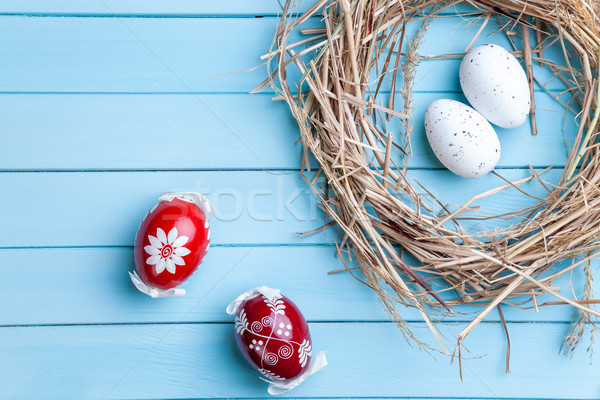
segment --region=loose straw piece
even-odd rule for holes
[[[532,56],[532,52],[530,42],[530,37],[529,28],[523,24],[521,25],[522,31],[523,43],[525,59],[527,79],[529,87],[530,97],[530,118],[532,131],[532,135],[537,135],[536,110],[535,104],[534,85],[533,67]]]
[[[491,13],[487,13],[485,18],[475,35],[471,41],[465,49],[465,53],[468,53],[471,48],[477,39],[483,31],[489,21],[492,14]]]
[[[510,372],[510,348],[511,350],[510,338],[507,325],[505,319],[504,314],[501,307],[501,304],[498,304],[497,308],[505,334],[507,343],[506,359],[505,372],[507,374],[511,373]]]
[[[391,156],[391,150],[393,147],[392,145],[393,141],[393,133],[389,131],[388,136],[388,141],[387,139],[385,158],[383,177],[383,182],[384,188],[387,188],[389,172],[389,168]]]

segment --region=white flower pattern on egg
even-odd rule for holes
[[[158,228],[156,237],[152,235],[148,235],[148,239],[151,244],[144,247],[145,252],[151,256],[145,262],[150,265],[155,265],[156,273],[160,275],[165,269],[170,273],[174,274],[176,270],[176,265],[186,265],[182,257],[189,254],[190,250],[184,247],[188,240],[187,236],[178,236],[178,232],[176,228],[172,228],[167,236],[162,229]]]

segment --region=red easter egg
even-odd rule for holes
[[[240,351],[251,365],[267,378],[273,381],[282,381],[294,378],[302,374],[309,368],[312,352],[311,339],[307,323],[300,311],[292,301],[285,297],[277,296],[271,299],[260,294],[243,301],[239,307],[235,319],[235,336]]]
[[[209,247],[210,235],[209,223],[206,215],[195,202],[185,201],[177,197],[170,200],[164,200],[158,203],[144,218],[137,232],[134,251],[136,268],[140,278],[149,286],[162,290],[174,288],[191,276],[201,263]]]

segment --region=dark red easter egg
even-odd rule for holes
[[[174,288],[191,276],[201,263],[209,247],[210,235],[209,223],[206,215],[196,203],[175,197],[159,202],[144,218],[139,228],[136,236],[134,253],[137,272],[144,283],[151,287],[163,290]]]
[[[261,294],[248,298],[241,303],[237,309],[235,320],[235,334],[237,343],[240,350],[249,363],[267,378],[273,381],[281,381],[294,378],[302,374],[309,368],[312,352],[311,339],[307,323],[297,306],[289,299],[280,295],[275,296],[270,299]]]

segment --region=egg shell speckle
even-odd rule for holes
[[[491,44],[487,44],[472,49],[466,54],[461,63],[459,73],[461,87],[471,106],[483,115],[489,122],[504,128],[514,128],[523,124],[529,115],[530,107],[530,94],[526,74],[518,60],[514,56],[501,46]]]
[[[479,113],[467,105],[454,100],[440,99],[431,103],[425,114],[425,127],[427,138],[434,153],[444,166],[457,175],[467,178],[478,178],[490,172],[498,162],[501,152],[498,137],[490,123]]]

